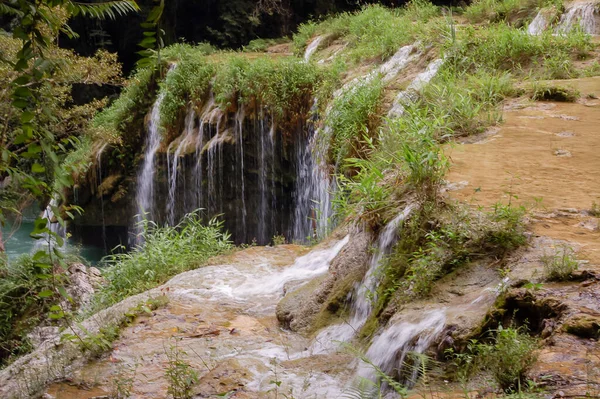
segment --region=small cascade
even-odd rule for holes
[[[369,298],[369,294],[373,295],[378,281],[377,276],[377,270],[381,262],[385,255],[389,254],[393,246],[397,242],[398,236],[398,230],[403,221],[413,212],[414,205],[410,204],[402,212],[386,225],[379,237],[376,251],[371,259],[370,266],[361,283],[355,287],[353,296],[354,300],[352,306],[350,319],[347,323],[330,326],[322,330],[315,339],[309,351],[316,354],[329,352],[336,349],[340,342],[349,342],[363,326],[371,313],[373,298]]]
[[[352,311],[353,315],[351,323],[355,329],[362,327],[371,313],[372,309],[372,302],[376,300],[375,296],[375,291],[378,281],[377,274],[377,270],[383,258],[391,252],[393,245],[397,242],[398,236],[398,230],[400,226],[414,210],[415,206],[410,204],[398,215],[394,219],[388,223],[379,236],[376,253],[372,257],[369,270],[367,272],[362,282],[356,289],[356,298],[352,306]]]
[[[445,327],[446,319],[445,309],[438,309],[423,314],[421,320],[416,322],[399,322],[388,327],[378,336],[374,339],[366,354],[368,358],[386,374],[398,379],[408,386],[414,386],[419,375],[419,358],[410,358],[409,353],[423,354],[434,342],[440,335]],[[360,376],[375,381],[378,377],[373,368],[363,364],[358,372]]]
[[[56,218],[53,209],[59,206],[59,199],[58,196],[51,199],[51,200],[42,213],[41,217],[47,220],[47,228],[55,235],[66,241],[66,229]],[[66,242],[61,245],[57,245],[56,238],[52,235],[44,233],[41,238],[36,241],[33,250],[34,253],[41,250],[49,252],[56,249],[63,251],[66,245]]]
[[[437,73],[439,69],[443,64],[444,60],[442,59],[433,60],[422,73],[418,74],[407,88],[407,89],[399,93],[394,100],[392,107],[388,113],[388,118],[398,118],[403,114],[407,105],[415,101],[418,97],[418,93]]]
[[[529,25],[527,30],[530,35],[540,35],[548,26],[549,21],[541,9],[536,16]]]
[[[573,29],[577,23],[586,34],[597,34],[597,26],[595,14],[597,13],[596,9],[597,5],[595,2],[579,2],[571,5],[562,16],[556,29],[556,34],[563,34]]]
[[[310,60],[311,56],[315,53],[324,37],[322,36],[318,36],[308,45],[305,51],[304,56],[304,61],[307,62]]]
[[[294,240],[305,240],[308,236],[313,237],[324,236],[327,232],[328,224],[331,214],[330,194],[333,189],[333,179],[328,175],[327,154],[329,143],[329,128],[315,129],[317,121],[317,103],[315,99],[312,109],[312,119],[308,127],[308,136],[296,145],[297,155],[296,178],[294,226]]]
[[[236,162],[236,171],[238,172],[241,191],[240,200],[241,198],[241,205],[240,214],[238,217],[241,223],[241,231],[238,233],[245,238],[247,235],[246,220],[247,222],[246,196],[245,177],[244,154],[244,140],[243,142],[245,115],[244,106],[242,105],[238,110],[235,117],[235,126],[236,146],[238,150]],[[260,134],[261,138],[264,134]]]
[[[167,151],[167,163],[169,175],[169,187],[167,207],[166,211],[168,216],[168,221],[169,225],[174,226],[176,223],[175,216],[176,202],[175,204],[179,161],[183,151],[189,146],[194,138],[195,112],[191,107],[186,116],[185,129],[184,133],[173,155],[172,160],[170,160],[169,154],[171,153],[170,148]]]
[[[152,108],[148,129],[148,133],[144,155],[144,161],[137,178],[138,185],[136,194],[137,212],[137,223],[147,217],[149,220],[153,220],[154,212],[154,194],[155,156],[161,144],[162,139],[160,129],[160,109],[166,93],[160,92]],[[171,73],[177,66],[171,65],[167,73]]]

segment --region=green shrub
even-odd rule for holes
[[[563,245],[552,254],[546,254],[542,256],[541,260],[544,266],[545,275],[548,280],[555,281],[562,281],[567,280],[571,277],[572,273],[578,269],[578,263],[574,255],[574,250],[566,245]]]
[[[491,372],[499,386],[506,391],[516,391],[526,386],[526,374],[537,359],[536,351],[537,347],[537,340],[526,333],[523,328],[503,328],[500,325],[492,344],[478,344],[478,351],[481,364]]]
[[[176,274],[201,266],[208,258],[222,253],[230,249],[229,234],[221,232],[222,223],[212,219],[207,225],[203,224],[199,211],[186,215],[176,227],[159,227],[152,222],[142,221],[144,233],[140,234],[144,242],[127,253],[111,255],[104,259],[108,265],[104,274],[107,280],[107,284],[98,295],[97,299],[96,308],[101,308],[109,306],[129,296],[145,291],[163,283]]]
[[[305,50],[308,42],[313,36],[317,28],[317,23],[310,21],[299,25],[297,33],[294,34],[292,39],[294,51],[297,56],[301,56]]]
[[[149,69],[142,69],[134,72],[133,76],[128,80],[125,88],[117,99],[107,108],[100,113],[96,115],[92,123],[92,132],[102,136],[103,141],[108,142],[119,142],[122,135],[129,131],[128,129],[135,120],[138,114],[145,114],[152,100],[154,88],[153,87],[153,72]]]
[[[383,82],[378,77],[369,81],[347,89],[331,102],[331,106],[324,123],[332,132],[331,158],[333,163],[340,164],[347,158],[361,156],[361,141],[373,134],[379,123],[379,118],[378,108],[384,88]]]
[[[0,367],[10,358],[25,354],[31,349],[30,344],[26,336],[35,327],[47,318],[48,314],[53,306],[59,301],[60,297],[53,287],[56,282],[46,276],[48,272],[46,263],[51,263],[49,258],[34,260],[32,256],[24,255],[14,261],[8,261],[5,257],[0,257]]]
[[[493,209],[490,215],[491,220],[498,223],[497,228],[489,232],[489,236],[487,240],[499,250],[504,253],[517,248],[525,244],[527,240],[526,238],[523,220],[526,210],[525,206],[513,206],[510,202],[506,204],[499,202],[493,205]]]
[[[552,78],[552,71],[556,69],[555,63],[560,59],[564,63],[568,63],[561,67],[574,76],[576,72],[572,64],[573,59],[585,57],[592,48],[590,37],[579,30],[575,30],[563,35],[554,35],[549,31],[537,36],[531,36],[524,30],[514,28],[502,23],[482,28],[466,27],[460,31],[459,40],[455,43],[446,43],[447,62],[458,70],[467,71],[476,71],[482,69],[489,71],[509,71],[514,74],[536,74],[540,77]]]
[[[542,2],[535,0],[474,0],[465,10],[464,14],[470,22],[474,23],[483,22],[496,22],[505,21],[520,26],[529,18],[534,14],[538,6]]]
[[[223,108],[227,108],[235,104],[249,104],[253,99],[270,108],[277,118],[298,116],[302,110],[310,106],[310,98],[321,78],[321,74],[316,65],[304,63],[295,58],[284,58],[260,57],[252,60],[238,56],[229,56],[220,64],[215,76],[213,87],[216,102]]]

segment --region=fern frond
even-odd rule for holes
[[[123,16],[131,12],[139,12],[139,7],[134,0],[118,0],[116,1],[111,1],[95,3],[69,2],[67,3],[67,7],[73,16],[80,14],[87,17],[102,19],[116,19],[117,16]]]

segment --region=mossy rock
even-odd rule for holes
[[[573,316],[566,321],[563,327],[565,331],[571,334],[578,336],[582,338],[589,338],[596,339],[600,338],[600,315],[578,314]]]

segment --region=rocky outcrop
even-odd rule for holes
[[[346,309],[348,295],[356,283],[360,282],[368,267],[370,256],[370,248],[372,241],[372,234],[361,230],[357,229],[352,235],[349,242],[332,262],[328,273],[313,280],[297,289],[288,291],[285,296],[278,304],[276,314],[280,323],[291,330],[303,333],[309,333],[328,324]]]

